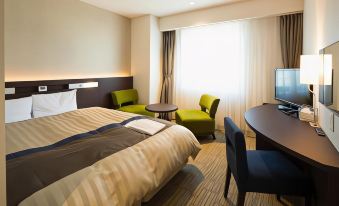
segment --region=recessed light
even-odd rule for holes
[[[195,5],[196,3],[192,1],[188,3],[191,5]]]

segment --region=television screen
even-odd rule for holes
[[[312,95],[309,91],[308,89],[308,85],[304,84],[300,84],[300,70],[298,69],[276,69],[276,76],[275,95],[275,99],[283,102],[289,104],[296,106],[307,105],[312,105]]]

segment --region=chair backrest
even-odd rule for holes
[[[226,146],[227,162],[238,185],[238,187],[242,187],[243,184],[247,181],[248,173],[247,157],[245,140],[244,135],[242,132],[229,117],[225,117],[224,119],[224,123],[226,140]]]
[[[211,118],[215,118],[215,115],[217,111],[218,105],[220,101],[220,99],[214,96],[209,95],[207,94],[203,94],[200,99],[199,105],[200,105],[202,111],[208,112]]]
[[[138,93],[136,89],[127,89],[129,90],[125,90],[113,91],[112,94],[113,103],[115,107],[119,108],[123,105],[132,104],[137,104],[138,102]]]

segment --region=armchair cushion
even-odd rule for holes
[[[212,134],[214,133],[215,125],[215,119],[211,118],[209,114],[203,111],[197,110],[178,110],[176,113],[176,119],[177,123],[188,128],[190,130],[195,134],[198,135],[203,135]]]
[[[154,117],[154,113],[150,112],[149,112],[145,109],[145,105],[128,105],[126,106],[120,107],[118,110],[120,111],[132,113]]]

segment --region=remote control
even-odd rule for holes
[[[316,131],[319,136],[326,136],[325,132],[319,127],[318,127],[314,129],[316,130]]]

